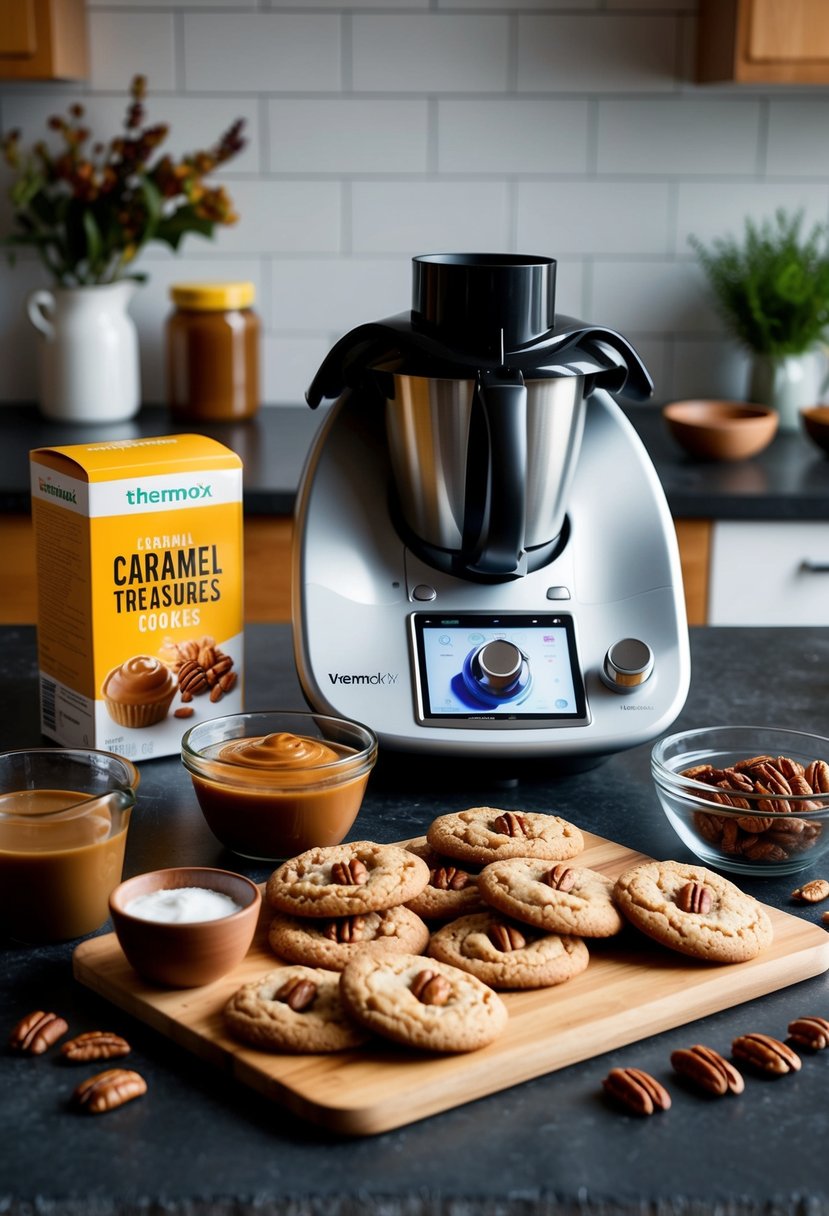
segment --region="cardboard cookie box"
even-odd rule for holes
[[[135,761],[177,753],[184,730],[202,719],[241,711],[243,652],[243,552],[242,465],[238,456],[218,442],[196,434],[40,448],[30,452],[32,509],[35,535],[38,606],[37,630],[42,732],[64,746],[92,747],[121,754]]]

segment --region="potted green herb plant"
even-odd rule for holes
[[[749,399],[778,409],[781,429],[798,429],[798,409],[818,401],[825,371],[824,343],[829,323],[829,230],[825,224],[816,224],[804,235],[802,210],[792,215],[779,208],[772,219],[757,223],[747,218],[742,241],[730,236],[715,240],[707,247],[693,235],[690,240],[728,330],[751,354]]]
[[[128,306],[137,284],[147,276],[135,270],[136,257],[150,242],[163,242],[176,251],[188,232],[210,237],[217,226],[231,224],[238,218],[224,186],[209,185],[207,177],[244,147],[241,120],[234,123],[212,148],[176,158],[157,152],[170,131],[165,123],[145,123],[146,78],[135,76],[122,130],[106,143],[95,141],[85,122],[83,105],[71,104],[66,117],[52,116],[47,125],[57,136],[57,149],[41,141],[25,152],[17,129],[3,135],[0,148],[14,175],[9,191],[15,228],[1,240],[12,258],[20,247],[33,249],[50,275],[52,287],[31,293],[27,303],[28,315],[41,334],[41,408],[48,417],[81,422],[116,421],[131,417],[139,407],[138,341]]]

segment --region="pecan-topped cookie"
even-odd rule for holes
[[[427,830],[427,841],[436,852],[474,864],[483,865],[508,857],[535,857],[552,861],[567,860],[579,854],[584,848],[584,837],[576,826],[557,816],[543,813],[505,810],[489,807],[476,807],[440,816],[433,821]]]
[[[451,920],[474,911],[482,910],[485,906],[478,891],[477,882],[477,873],[456,859],[449,858],[434,851],[423,837],[408,843],[407,849],[423,859],[429,867],[430,875],[429,883],[420,894],[408,902],[408,907],[426,920],[437,921]]]
[[[504,914],[548,932],[589,937],[609,937],[621,931],[625,921],[613,903],[614,880],[594,870],[564,862],[551,863],[528,858],[512,858],[492,863],[480,872],[479,888],[484,901]]]
[[[268,941],[275,954],[287,961],[341,971],[349,960],[359,950],[393,950],[410,953],[421,953],[429,941],[429,929],[423,920],[403,905],[389,909],[330,919],[304,919],[277,913],[269,926]]]
[[[683,954],[714,962],[735,963],[752,959],[773,941],[772,924],[763,907],[726,878],[704,867],[672,861],[652,861],[631,868],[616,881],[614,899],[622,914],[637,928],[658,942]]]
[[[276,968],[258,979],[242,986],[231,996],[224,1009],[225,1025],[233,1037],[262,1050],[297,1053],[333,1052],[360,1045],[366,1041],[368,1035],[344,1013],[339,994],[339,973],[305,966],[285,966]]]
[[[586,944],[578,937],[540,932],[529,925],[520,925],[491,910],[461,917],[443,926],[432,934],[428,952],[432,957],[465,970],[495,989],[529,989],[558,985],[585,970],[590,959]]]
[[[274,910],[301,917],[339,917],[386,909],[404,903],[413,898],[429,883],[429,869],[425,861],[400,846],[361,841],[340,845],[310,849],[285,862],[271,875],[266,888],[266,899]]]
[[[365,1028],[393,1041],[427,1051],[444,1052],[467,1052],[486,1046],[504,1029],[508,1018],[507,1010],[497,993],[467,972],[425,956],[388,953],[372,955],[362,951],[348,963],[341,975],[340,988],[342,1003],[348,1014]]]

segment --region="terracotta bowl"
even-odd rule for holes
[[[673,402],[663,408],[662,414],[673,437],[687,452],[701,459],[720,461],[737,461],[753,456],[768,446],[777,431],[779,415],[770,407],[733,401],[697,400]]]
[[[813,442],[825,452],[829,454],[829,405],[816,405],[800,411],[801,422],[806,433]]]
[[[153,983],[169,987],[188,988],[208,984],[234,968],[245,957],[254,936],[261,905],[261,894],[257,885],[244,876],[225,870],[201,867],[177,867],[145,873],[122,882],[111,894],[109,902],[110,912],[119,944],[132,967],[143,977]],[[177,889],[187,887],[205,888],[229,896],[242,908],[220,919],[170,923],[146,919],[127,910],[131,900],[155,891]]]

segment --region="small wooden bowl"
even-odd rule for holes
[[[825,452],[829,455],[829,405],[816,405],[801,410],[800,415],[803,428],[810,439]]]
[[[767,406],[733,401],[699,400],[687,400],[671,403],[663,408],[662,413],[672,437],[687,451],[698,458],[715,461],[737,461],[753,456],[768,446],[776,433],[779,419],[776,411]]]
[[[204,867],[177,867],[140,874],[123,882],[110,895],[110,913],[119,943],[128,961],[141,976],[153,983],[174,988],[198,987],[218,979],[239,964],[247,953],[254,935],[261,905],[261,893],[257,885],[247,878],[234,872]],[[225,894],[241,905],[241,909],[219,919],[190,922],[162,922],[145,919],[127,911],[127,905],[135,898],[155,891],[199,887]]]

